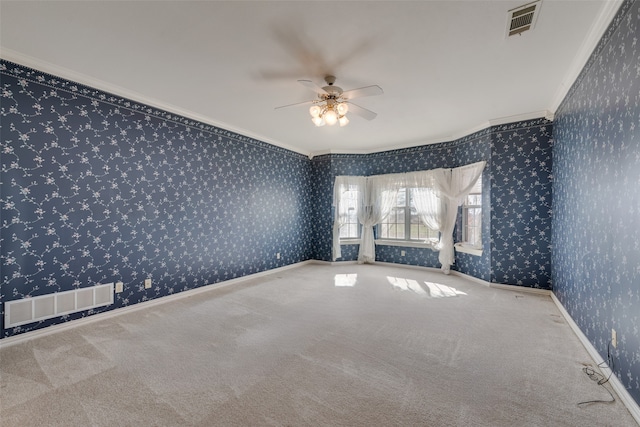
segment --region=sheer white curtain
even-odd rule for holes
[[[335,209],[335,215],[333,231],[333,260],[341,257],[340,240],[340,229],[347,221],[349,204],[345,202],[344,195],[356,189],[358,194],[356,208],[358,220],[362,226],[362,235],[358,258],[359,263],[375,263],[375,245],[373,227],[385,220],[396,204],[399,188],[411,188],[415,207],[421,219],[427,227],[440,232],[440,240],[434,248],[439,251],[439,260],[443,271],[448,274],[451,266],[454,262],[454,250],[453,235],[458,209],[481,175],[486,163],[483,161],[452,169],[438,169],[400,174],[379,175],[370,177],[340,176],[335,179],[333,205]]]
[[[405,181],[405,186],[411,189],[411,198],[421,221],[429,228],[435,231],[440,232],[444,223],[442,206],[442,202],[435,188],[435,178],[436,170],[415,172],[407,174]],[[435,243],[428,240],[424,243],[430,244],[434,250],[438,242]]]
[[[441,264],[441,268],[445,274],[449,273],[450,267],[455,261],[454,253],[453,230],[455,225],[458,209],[475,184],[487,163],[483,161],[452,169],[439,169],[434,171],[435,189],[441,201],[442,219],[440,241],[437,247],[439,250],[439,260]]]
[[[357,216],[361,209],[366,177],[356,176],[337,176],[335,180],[333,197],[334,217],[332,251],[332,257],[333,261],[341,257],[340,234],[341,227],[347,222],[349,214],[349,208],[355,206],[355,213]]]
[[[358,258],[358,263],[375,263],[375,245],[373,227],[383,221],[390,213],[396,203],[398,191],[402,186],[402,175],[398,174],[391,174],[368,177],[366,181],[363,203],[363,208],[359,213],[359,220],[362,225],[362,236]]]
[[[445,221],[444,214],[442,207],[442,201],[435,190],[432,188],[413,188],[411,191],[414,205],[421,221],[429,228],[434,231],[441,232]],[[427,239],[424,243],[430,244],[433,249],[437,249],[437,244]]]

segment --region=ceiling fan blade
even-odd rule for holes
[[[320,95],[326,95],[327,93],[325,90],[318,86],[316,84],[309,80],[298,80],[299,83],[315,92]]]
[[[343,92],[342,96],[346,99],[353,99],[361,97],[370,96],[374,96],[384,94],[383,89],[376,85],[374,85],[364,87],[350,90]]]
[[[351,112],[367,120],[372,120],[377,117],[377,113],[374,112],[362,107],[350,102],[349,103],[349,112]]]
[[[302,102],[284,105],[283,106],[275,107],[276,110],[279,109],[296,106],[309,105],[314,103],[314,101],[306,101]]]

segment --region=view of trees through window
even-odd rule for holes
[[[413,188],[401,188],[398,192],[395,206],[390,214],[377,228],[377,238],[384,240],[398,240],[422,242],[429,240],[436,243],[439,238],[439,233],[429,228],[421,221],[413,202]],[[462,207],[462,241],[469,245],[478,248],[482,246],[481,239],[482,217],[482,177],[480,177],[471,192],[466,198]],[[346,213],[342,218],[343,224],[340,230],[340,239],[359,239],[361,227],[357,214],[359,192],[355,185],[342,194],[342,202],[346,208]]]
[[[340,229],[340,238],[358,238],[360,237],[359,233],[360,227],[357,215],[357,201],[359,196],[358,191],[356,186],[352,186],[349,190],[343,193],[341,201],[346,204],[347,211],[346,217],[343,218],[344,223]]]
[[[413,202],[412,189],[401,188],[398,192],[396,204],[391,213],[379,226],[379,233],[378,238],[386,240],[407,240],[424,241],[428,239],[438,241],[438,232],[432,230],[422,223]]]
[[[480,177],[471,192],[466,198],[462,208],[462,228],[463,232],[462,239],[466,244],[479,248],[482,246],[481,236],[482,214],[482,177]]]

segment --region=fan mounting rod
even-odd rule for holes
[[[326,93],[319,95],[319,99],[325,100],[328,98],[332,98],[334,99],[339,97],[343,92],[342,88],[338,87],[339,86],[334,86],[335,80],[336,82],[336,77],[332,75],[326,75],[325,80],[328,85],[322,88]]]

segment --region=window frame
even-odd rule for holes
[[[460,215],[461,240],[453,245],[456,251],[479,256],[482,255],[483,249],[483,235],[482,231],[483,219],[483,202],[484,200],[482,175],[481,174],[476,185],[479,191],[469,193],[461,206]],[[478,210],[479,223],[475,227],[479,234],[477,243],[469,241],[469,212],[471,209]],[[469,204],[470,197],[474,197],[479,195],[479,204]]]
[[[343,224],[340,228],[340,240],[346,244],[352,244],[357,243],[361,240],[362,234],[362,226],[359,222],[356,211],[355,216],[355,222],[347,222]],[[355,223],[357,236],[356,237],[350,235],[346,236],[342,236],[342,232],[344,228],[354,225]],[[356,201],[361,196],[357,193],[360,191],[356,185],[351,185],[348,192],[356,192],[355,198],[349,198]],[[357,210],[358,205],[357,201],[355,205],[356,206],[348,208],[348,211]]]
[[[404,206],[400,206],[396,203],[394,208],[394,212],[401,208],[404,212],[404,238],[382,237],[382,226],[389,223],[385,222],[376,225],[376,244],[392,246],[419,247],[431,248],[434,244],[424,242],[427,240],[439,240],[440,233],[432,230],[428,227],[418,218],[418,235],[421,226],[426,228],[429,235],[425,238],[416,237],[412,239],[411,234],[413,224],[411,220],[414,215],[415,207],[412,206],[412,202],[411,189],[416,187],[403,187],[398,191],[405,191],[404,198],[405,202]],[[392,224],[400,224],[398,223],[390,223]]]

